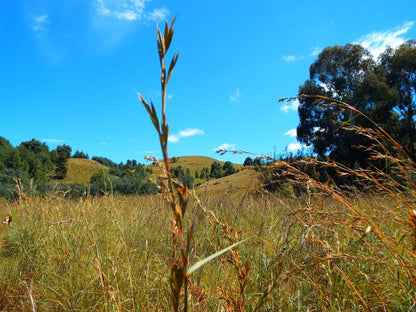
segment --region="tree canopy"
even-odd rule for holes
[[[416,47],[414,41],[409,41],[395,49],[387,49],[377,60],[373,59],[369,51],[359,45],[351,44],[326,48],[319,54],[318,58],[310,67],[310,78],[299,87],[300,103],[298,110],[300,121],[297,131],[297,137],[300,142],[313,147],[313,151],[320,156],[328,155],[332,158],[348,166],[365,165],[368,161],[368,154],[364,147],[368,147],[370,143],[368,139],[340,126],[341,123],[368,128],[375,127],[369,119],[378,124],[403,146],[409,156],[416,160],[415,148],[416,140],[415,118],[416,110]],[[367,119],[334,105],[330,105],[329,101],[318,103],[314,97],[303,97],[300,95],[320,95],[345,102],[367,115]]]

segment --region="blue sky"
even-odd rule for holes
[[[154,128],[144,108],[138,99],[136,91],[140,92],[147,101],[153,100],[160,109],[160,72],[156,46],[156,21],[161,26],[176,16],[175,33],[170,52],[179,52],[180,56],[168,87],[167,114],[170,127],[169,156],[200,155],[241,163],[250,155],[215,154],[217,148],[244,150],[260,155],[299,149],[294,130],[298,126],[297,103],[279,103],[278,98],[296,96],[299,86],[308,78],[310,65],[323,48],[353,42],[362,44],[376,56],[388,45],[395,47],[408,39],[416,39],[416,4],[415,0],[401,1],[305,1],[246,1],[222,0],[200,1],[116,0],[0,0],[0,99],[2,116],[0,124],[0,135],[9,140],[14,146],[34,138],[46,143],[51,149],[64,144],[93,156],[106,157],[118,162],[134,159],[144,163],[144,155],[161,156],[159,144]]]

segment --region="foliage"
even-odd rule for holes
[[[64,146],[59,146],[54,150],[51,153],[51,160],[52,162],[55,166],[55,173],[54,178],[59,179],[64,179],[66,176],[68,168],[67,165],[68,159],[70,158],[72,150],[71,147],[70,147],[66,145],[62,145]]]
[[[89,159],[89,158],[88,154],[86,154],[82,151],[78,151],[78,149],[73,155],[72,157],[75,158]]]
[[[179,166],[171,168],[172,176],[172,177],[177,179],[180,180],[183,185],[189,187],[187,188],[192,188],[194,184],[194,178],[191,176],[189,168],[187,168],[184,170],[179,164]]]
[[[43,182],[49,180],[51,172],[53,168],[53,164],[51,160],[49,149],[45,143],[42,143],[34,139],[30,140],[32,141],[23,142],[19,145],[18,150],[20,155],[23,162],[23,171],[26,171],[35,181],[39,181]]]
[[[210,177],[210,178],[214,178],[216,179],[220,178],[224,176],[224,173],[222,167],[223,167],[219,162],[215,161],[211,164]]]
[[[94,156],[93,155],[92,160],[96,161],[101,164],[110,168],[114,167],[117,165],[114,162],[107,158],[103,157]]]
[[[333,159],[351,168],[358,165],[365,168],[368,164],[370,155],[366,149],[370,146],[370,140],[364,136],[360,136],[344,127],[339,127],[339,122],[351,125],[374,129],[374,123],[379,125],[388,132],[396,140],[401,143],[406,152],[415,160],[416,155],[414,149],[416,135],[414,121],[415,108],[415,87],[413,82],[416,76],[416,68],[414,64],[414,57],[416,53],[416,47],[410,43],[406,43],[396,50],[388,49],[378,61],[373,60],[369,52],[359,45],[350,44],[326,48],[320,54],[318,58],[310,67],[310,78],[299,89],[299,113],[300,123],[297,129],[298,140],[305,144],[313,146],[314,152],[321,156],[329,155]],[[351,111],[342,109],[338,106],[330,105],[332,99],[347,102],[367,115],[369,120],[359,115],[352,116]],[[326,101],[317,101],[312,97],[304,97],[300,95],[315,95],[328,97]]]
[[[246,166],[251,166],[253,165],[253,161],[251,157],[247,157],[244,162],[243,165]]]
[[[222,170],[224,171],[224,176],[232,175],[233,174],[237,172],[237,171],[234,166],[230,161],[226,161],[223,166]]]

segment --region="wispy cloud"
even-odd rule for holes
[[[202,130],[198,129],[188,129],[180,131],[176,134],[169,135],[168,140],[169,142],[173,143],[177,143],[182,138],[184,138],[196,135],[203,135],[204,133]]]
[[[304,58],[302,56],[290,55],[285,55],[284,57],[283,55],[283,60],[289,63],[296,62]]]
[[[42,142],[56,144],[62,143],[66,142],[64,140],[49,138],[45,138],[47,139],[41,139]]]
[[[149,20],[158,21],[162,21],[166,19],[170,12],[167,8],[162,8],[158,9],[155,9],[146,15],[147,19]]]
[[[49,18],[47,14],[45,14],[41,15],[33,16],[32,21],[32,22],[29,26],[33,31],[37,33],[42,32],[46,32],[49,30],[47,26],[49,23]]]
[[[318,56],[322,50],[322,48],[318,47],[314,47],[311,53],[311,56]]]
[[[406,23],[401,26],[397,27],[396,30],[386,31],[377,31],[366,35],[358,39],[356,43],[360,44],[365,48],[370,51],[374,58],[378,58],[381,53],[389,46],[394,49],[404,43],[407,39],[403,37],[414,25],[415,21],[411,21]]]
[[[285,136],[296,137],[297,135],[297,129],[295,128],[290,130],[289,130],[285,133],[284,134]]]
[[[214,151],[225,150],[235,150],[236,144],[233,144],[225,143],[221,145],[215,148],[214,147]]]
[[[236,88],[236,89],[233,95],[230,96],[230,101],[233,102],[238,103],[241,97],[241,94],[239,88]]]
[[[95,0],[97,13],[103,16],[117,18],[115,19],[129,21],[145,20],[149,21],[164,20],[170,13],[168,9],[164,8],[153,9],[152,11],[148,12],[146,9],[146,2],[151,2],[148,0]]]
[[[286,113],[290,111],[297,111],[299,104],[300,104],[298,99],[291,101],[287,102],[284,102],[280,108],[280,110]]]

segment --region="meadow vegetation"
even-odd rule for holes
[[[208,262],[191,276],[189,303],[195,311],[343,311],[347,310],[364,311],[409,311],[414,303],[414,244],[412,228],[406,222],[409,218],[407,207],[399,200],[387,195],[355,194],[347,199],[348,206],[334,198],[311,191],[300,197],[255,194],[232,191],[222,196],[201,195],[200,199],[209,213],[204,213],[197,201],[190,204],[185,222],[194,222],[194,238],[189,247],[189,260],[192,264],[222,249],[237,240],[248,239],[234,250]],[[13,215],[15,221],[11,228],[1,227],[3,241],[0,257],[0,311],[28,311],[32,308],[31,297],[37,311],[168,311],[171,304],[169,293],[169,274],[171,255],[170,211],[159,196],[116,196],[110,195],[72,200],[60,196],[34,197],[22,195],[18,201],[2,202],[0,213]],[[238,267],[233,256],[240,260]],[[356,209],[361,213],[355,214],[352,209]]]

